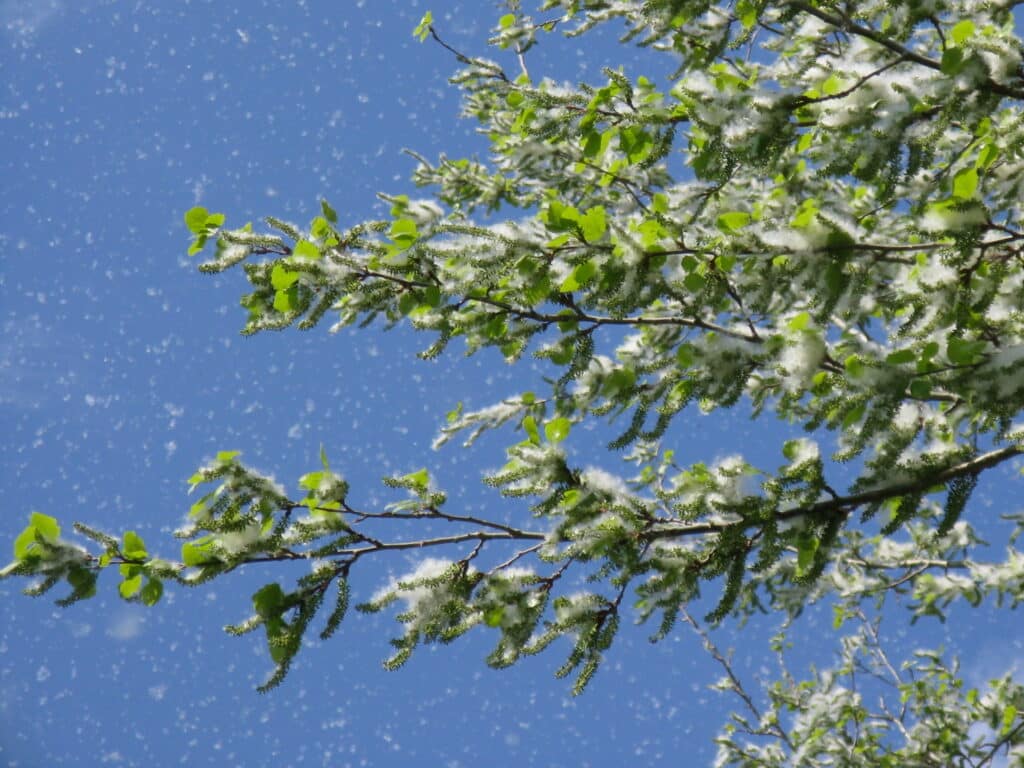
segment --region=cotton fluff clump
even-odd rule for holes
[[[242,530],[218,533],[217,542],[227,555],[236,555],[251,549],[263,537],[263,525],[257,521],[250,521]]]
[[[371,599],[371,603],[377,603],[394,595],[405,604],[406,612],[413,615],[411,627],[416,628],[429,623],[446,599],[448,592],[444,585],[425,585],[407,586],[419,581],[435,579],[443,575],[452,565],[454,561],[438,558],[427,558],[420,562],[414,571],[393,581],[386,587],[379,589]],[[470,568],[468,573],[474,573],[475,569]]]
[[[779,358],[779,364],[783,370],[782,385],[788,392],[798,392],[805,388],[810,379],[818,369],[825,355],[825,345],[817,333],[803,332],[798,335],[789,339]]]

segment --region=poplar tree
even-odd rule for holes
[[[399,668],[422,643],[447,643],[472,630],[494,638],[487,664],[503,668],[553,645],[569,653],[556,672],[580,692],[598,669],[623,619],[649,623],[656,641],[691,624],[724,674],[718,688],[736,694],[737,710],[718,736],[718,766],[818,766],[1024,765],[1024,690],[1010,671],[984,688],[968,688],[951,658],[934,648],[892,661],[878,622],[942,617],[953,603],[1013,608],[1024,595],[1024,556],[1014,545],[1024,514],[969,504],[978,484],[1016,492],[991,475],[1024,451],[1024,232],[1020,205],[1024,175],[1024,68],[1012,1],[549,0],[531,14],[512,1],[493,29],[494,59],[455,48],[427,13],[413,34],[456,62],[464,115],[490,143],[486,159],[416,156],[412,181],[423,196],[383,195],[391,215],[371,221],[344,221],[326,201],[307,227],[268,216],[262,224],[229,227],[225,215],[197,207],[184,214],[202,272],[245,271],[245,334],[289,328],[409,325],[425,336],[422,358],[495,347],[511,366],[538,358],[550,373],[543,391],[514,391],[488,408],[443,413],[435,446],[497,430],[508,438],[507,463],[482,482],[523,503],[520,519],[509,522],[460,512],[426,469],[384,479],[395,500],[379,508],[365,508],[327,455],[288,489],[253,469],[234,451],[221,452],[189,479],[195,492],[175,560],[159,557],[131,530],[115,535],[75,523],[89,547],[64,539],[56,519],[34,512],[1,576],[29,577],[32,596],[67,582],[63,606],[94,595],[101,572],[114,569],[121,597],[153,606],[169,584],[200,585],[257,564],[308,562],[310,572],[293,582],[271,581],[252,596],[252,615],[229,633],[264,632],[274,669],[261,691],[281,683],[308,630],[326,640],[346,621],[352,575],[364,561],[411,548],[424,553],[415,570],[356,600],[359,612],[394,611],[399,627],[387,668]],[[664,66],[656,73],[606,67],[598,83],[558,83],[531,69],[530,49],[542,38],[581,37],[608,23]],[[677,458],[688,415],[737,407],[749,408],[757,425],[802,425],[807,436],[779,441],[776,466],[753,466],[740,451],[684,465]],[[773,643],[783,661],[777,681],[751,691],[705,628],[740,622],[757,611],[777,614],[782,628]],[[840,649],[833,669],[789,672],[785,636],[802,610],[829,605]],[[618,474],[574,463],[572,446],[596,422],[618,430],[606,448],[623,467]],[[702,594],[716,598],[708,615],[694,618],[689,609]],[[982,531],[1006,556],[984,561]],[[450,525],[445,536],[417,533],[439,521]]]

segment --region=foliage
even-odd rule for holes
[[[655,639],[671,632],[688,607],[709,583],[718,597],[709,623],[774,609],[790,623],[810,604],[833,605],[837,628],[858,627],[842,639],[838,666],[799,683],[786,669],[757,705],[708,636],[708,649],[728,672],[721,687],[740,694],[744,708],[720,735],[720,765],[986,765],[1004,752],[1024,761],[1024,691],[1008,674],[984,691],[965,689],[954,664],[937,651],[920,652],[901,668],[890,662],[876,630],[886,596],[899,596],[913,618],[942,616],[952,602],[1021,601],[1024,558],[1009,539],[1005,562],[979,561],[980,537],[964,516],[981,475],[1021,454],[1024,425],[1014,421],[1024,401],[1024,278],[1020,202],[1024,180],[1024,68],[1011,3],[946,0],[935,3],[661,0],[546,0],[537,20],[511,2],[491,41],[518,70],[453,49],[426,16],[413,34],[441,45],[462,67],[452,79],[491,148],[487,159],[418,158],[413,181],[431,197],[388,196],[389,219],[344,223],[326,201],[307,229],[268,216],[265,228],[227,228],[224,215],[195,207],[184,216],[205,273],[242,266],[250,285],[244,334],[282,328],[406,323],[432,337],[421,356],[435,358],[459,337],[470,354],[492,346],[512,365],[530,353],[556,370],[546,391],[515,393],[487,409],[451,412],[434,445],[504,427],[517,433],[505,465],[484,481],[507,496],[528,499],[533,518],[515,525],[454,512],[426,469],[386,480],[400,499],[376,512],[350,504],[348,483],[327,463],[300,478],[296,497],[225,451],[190,479],[207,492],[191,508],[178,561],[155,559],[133,531],[119,538],[77,525],[99,548],[98,555],[62,540],[57,521],[35,512],[3,574],[33,577],[32,595],[68,580],[69,602],[93,595],[98,571],[117,564],[124,599],[156,603],[167,580],[194,586],[253,563],[304,561],[314,567],[290,589],[272,581],[253,596],[253,616],[228,631],[264,629],[275,670],[263,689],[281,682],[323,600],[335,593],[322,638],[336,632],[349,607],[349,573],[360,560],[391,550],[431,548],[439,553],[357,606],[372,613],[401,602],[391,667],[401,666],[420,643],[449,642],[478,626],[497,642],[487,662],[501,668],[567,637],[572,651],[558,671],[582,690],[612,644],[629,596],[638,620],[656,619]],[[675,458],[673,425],[684,409],[725,410],[744,400],[758,419],[803,425],[809,437],[781,443],[777,469],[757,468],[738,454],[681,467]],[[623,42],[644,46],[664,62],[665,72],[643,74],[608,68],[603,82],[573,86],[531,74],[525,56],[542,34],[581,36],[610,21],[624,25]],[[583,426],[600,421],[621,425],[609,447],[635,468],[622,477],[573,464],[569,450]],[[851,682],[855,674],[888,681],[896,701],[875,712]],[[433,538],[405,537],[411,525],[450,522],[457,532]],[[580,573],[591,576],[580,592],[567,588]]]

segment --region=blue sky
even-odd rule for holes
[[[203,276],[187,258],[183,210],[201,204],[239,224],[269,214],[306,223],[326,196],[344,221],[360,221],[384,211],[374,192],[411,193],[412,162],[400,149],[460,156],[483,148],[468,123],[457,122],[458,96],[446,82],[456,63],[440,46],[417,43],[409,34],[428,6],[448,41],[469,52],[488,53],[483,42],[500,12],[493,3],[399,1],[130,3],[113,1],[0,0],[0,213],[0,419],[6,439],[0,466],[5,501],[0,546],[12,540],[33,510],[115,531],[134,527],[159,554],[176,555],[171,533],[188,512],[187,476],[218,450],[232,449],[294,490],[297,476],[316,467],[321,444],[366,507],[391,499],[378,478],[428,464],[464,511],[514,515],[517,509],[477,482],[480,471],[503,463],[501,436],[485,438],[472,450],[429,450],[434,431],[457,400],[478,407],[539,382],[539,367],[508,368],[490,353],[466,359],[455,349],[435,364],[417,361],[413,353],[428,343],[405,330],[330,334],[325,329],[241,338],[243,275]],[[271,668],[261,636],[231,638],[220,628],[247,616],[252,592],[285,570],[239,572],[195,591],[171,587],[158,607],[148,610],[119,601],[113,576],[103,579],[99,597],[67,610],[19,596],[20,583],[0,583],[0,764],[19,767],[121,765],[467,766],[510,763],[529,766],[704,764],[727,701],[706,689],[719,675],[693,636],[681,630],[658,646],[646,643],[652,627],[626,628],[586,695],[573,699],[552,673],[565,657],[561,647],[500,673],[484,666],[489,638],[473,635],[449,648],[423,648],[402,671],[387,674],[379,666],[396,625],[387,617],[353,616],[331,642],[308,644],[284,685],[265,697],[254,690]],[[547,41],[530,55],[534,76],[595,80],[602,65],[645,66],[602,32],[581,41]],[[679,430],[693,461],[742,449],[770,456],[784,431],[752,425],[739,413],[690,418]],[[722,641],[736,646],[739,668],[753,673],[762,662],[767,633],[758,625]],[[1008,645],[952,637],[933,623],[928,644],[948,640],[978,664]],[[364,598],[391,574],[410,570],[412,557],[374,565],[355,579]],[[1005,500],[988,487],[980,497],[996,507]]]

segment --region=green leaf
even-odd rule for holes
[[[916,361],[917,356],[914,350],[910,349],[903,349],[888,354],[886,358],[886,363],[889,365],[900,365]]]
[[[811,531],[802,533],[798,538],[797,543],[797,571],[798,577],[806,575],[812,569],[820,543],[819,539]]]
[[[985,341],[971,341],[953,337],[948,340],[947,347],[947,356],[951,362],[957,365],[970,365],[979,361],[982,353],[986,347]]]
[[[217,559],[215,555],[211,550],[214,542],[214,537],[209,535],[193,541],[183,543],[182,548],[182,562],[188,567],[199,566],[208,563]]]
[[[274,265],[271,274],[271,283],[274,289],[278,291],[286,290],[294,284],[299,278],[301,272],[289,270],[280,263]]]
[[[208,239],[207,235],[203,234],[198,236],[189,248],[187,252],[189,256],[194,256],[203,250]]]
[[[277,311],[283,313],[287,313],[294,310],[299,306],[298,297],[298,286],[293,286],[285,290],[276,290],[273,307]]]
[[[122,581],[118,588],[121,597],[127,599],[132,597],[140,590],[142,583],[142,575],[140,574]]]
[[[253,596],[254,610],[259,617],[265,620],[278,617],[285,606],[285,594],[278,583],[270,583],[258,590]]]
[[[161,580],[156,578],[148,578],[145,585],[141,590],[140,597],[144,605],[149,606],[153,606],[161,599],[163,592],[163,585]]]
[[[562,442],[568,437],[571,427],[571,423],[569,419],[564,417],[558,417],[546,423],[544,428],[546,437],[549,442],[555,444]]]
[[[798,314],[790,319],[787,323],[788,330],[794,332],[799,332],[807,329],[810,325],[812,319],[810,313],[805,311]]]
[[[716,222],[718,229],[727,234],[739,232],[750,223],[751,217],[750,213],[739,211],[723,213],[717,217]]]
[[[198,235],[206,233],[206,222],[209,214],[206,208],[197,206],[190,209],[184,215],[184,221],[189,230]]]
[[[536,445],[540,445],[540,438],[538,429],[535,418],[531,415],[527,415],[523,420],[523,427],[532,443]]]
[[[515,15],[511,13],[502,16],[499,20],[499,24],[500,28],[505,29],[509,28],[515,23],[516,19]]]
[[[979,175],[976,167],[969,167],[961,170],[956,173],[953,178],[952,191],[954,197],[963,200],[973,199],[976,195],[979,181]]]
[[[679,367],[685,369],[689,368],[695,363],[695,349],[692,345],[683,343],[678,347],[676,354],[676,360]]]
[[[317,471],[302,475],[299,479],[299,486],[310,491],[316,491],[320,486],[324,478],[327,473],[323,471]]]
[[[421,468],[415,472],[407,474],[401,478],[404,484],[408,485],[422,492],[426,491],[429,485],[429,474],[427,468]]]
[[[484,613],[484,621],[487,626],[494,628],[500,626],[505,612],[504,606],[499,605],[488,608]]]
[[[790,223],[795,228],[806,228],[814,221],[819,209],[816,201],[812,198],[802,202]]]
[[[1018,711],[1014,704],[1006,704],[1002,717],[1000,732],[1000,736],[1005,736],[1010,733],[1013,728]]]
[[[965,19],[954,25],[950,31],[950,37],[954,45],[959,46],[964,42],[974,36],[976,28],[974,23],[969,19]]]
[[[433,20],[431,11],[427,11],[423,16],[418,24],[413,31],[413,36],[418,38],[420,42],[423,42],[429,33]]]
[[[940,63],[940,69],[942,73],[948,76],[954,76],[962,70],[964,65],[964,55],[963,50],[957,47],[949,47],[943,52]]]
[[[390,237],[394,243],[403,249],[410,247],[419,237],[418,229],[414,220],[410,219],[398,219],[392,223],[390,230]]]
[[[37,529],[33,526],[29,524],[18,536],[15,540],[13,549],[15,560],[22,560],[28,557],[36,547],[37,541]]]
[[[318,247],[313,243],[307,240],[299,240],[295,245],[292,252],[294,256],[312,259],[320,259],[322,254]]]
[[[706,279],[699,273],[693,272],[685,276],[683,280],[684,285],[691,293],[699,293],[706,287]]]
[[[143,560],[147,558],[148,554],[142,538],[135,531],[125,531],[123,535],[123,541],[121,549],[122,553],[127,559],[136,560]]]
[[[593,279],[597,272],[597,265],[592,259],[574,267],[572,274],[563,281],[560,287],[560,291],[564,293],[575,291]]]
[[[598,242],[604,235],[607,229],[606,212],[604,207],[600,206],[593,206],[580,216],[578,222],[585,241],[592,243]]]
[[[824,82],[821,87],[822,92],[827,96],[832,96],[842,91],[843,79],[838,73],[833,72]]]
[[[47,515],[37,512],[32,512],[30,516],[30,523],[42,538],[49,542],[54,543],[59,539],[60,533],[60,527],[56,519]]]
[[[338,220],[337,212],[329,205],[327,201],[322,199],[320,202],[323,215],[326,220],[332,224],[336,224]]]

